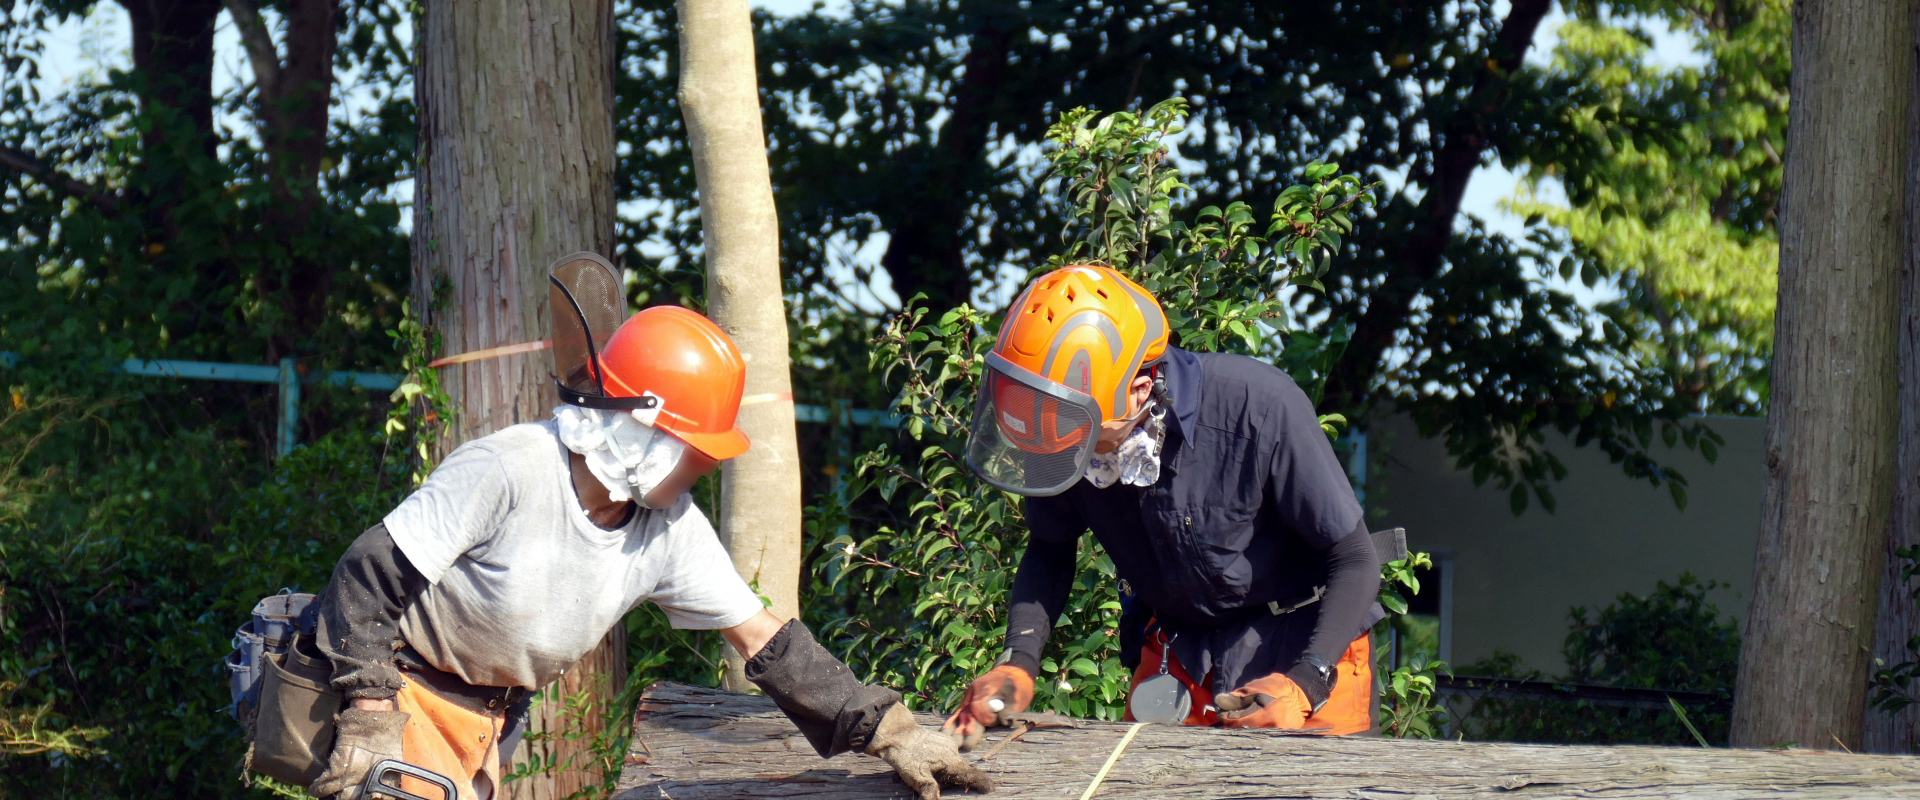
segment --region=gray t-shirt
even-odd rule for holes
[[[620,530],[601,529],[588,518],[575,497],[565,451],[550,421],[513,426],[461,446],[431,473],[427,482],[383,519],[394,542],[431,585],[402,615],[400,635],[430,663],[475,685],[542,688],[587,654],[628,611],[646,600],[660,606],[676,629],[718,629],[743,624],[764,606],[736,572],[710,523],[685,494],[668,510],[639,509]]]

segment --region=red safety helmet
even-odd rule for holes
[[[559,394],[563,401],[581,407],[641,411],[654,427],[664,430],[710,458],[726,461],[746,451],[751,442],[736,424],[745,384],[745,360],[728,335],[706,317],[685,308],[666,306],[650,308],[625,319],[625,298],[610,262],[592,253],[578,253],[560,259],[550,271],[550,299],[554,323],[553,348]]]

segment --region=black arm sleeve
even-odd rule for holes
[[[902,696],[887,688],[860,684],[848,667],[816,642],[809,629],[797,619],[788,621],[765,646],[744,663],[745,677],[769,695],[824,759],[851,750],[864,751],[882,717]]]
[[[427,589],[428,582],[400,551],[383,524],[376,524],[357,538],[337,564],[319,600],[319,646],[333,663],[332,685],[350,698],[383,698],[393,696],[402,686],[402,678],[393,663],[394,653],[402,644],[398,631],[399,620],[408,603]]]
[[[1336,663],[1346,648],[1361,632],[1361,627],[1372,604],[1379,594],[1380,569],[1364,519],[1353,531],[1339,540],[1326,552],[1329,570],[1326,591],[1320,602],[1320,613],[1307,651],[1321,658],[1327,665]]]
[[[1008,661],[1037,678],[1040,670],[1039,661],[1054,622],[1064,610],[1073,581],[1077,541],[1057,542],[1033,538],[1024,552],[1009,594],[1008,628],[1006,638]]]

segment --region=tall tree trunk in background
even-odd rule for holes
[[[969,50],[948,106],[951,115],[940,124],[937,144],[918,154],[925,165],[883,205],[873,209],[890,235],[881,263],[902,302],[920,293],[927,294],[926,306],[937,314],[970,301],[975,282],[965,258],[964,242],[976,233],[969,224],[974,204],[980,196],[990,169],[985,155],[993,127],[993,106],[1004,99],[1003,80],[1008,62],[1008,51],[1014,36],[1027,36],[1029,20],[1010,7],[1005,15],[989,14],[968,39]],[[904,163],[908,151],[899,154]]]
[[[240,272],[231,258],[193,257],[194,248],[176,247],[181,228],[180,210],[198,192],[207,190],[204,167],[216,154],[212,86],[216,22],[222,9],[220,0],[118,0],[127,13],[131,31],[131,54],[137,76],[142,82],[139,107],[147,119],[140,138],[140,155],[129,173],[123,192],[125,213],[137,215],[145,229],[146,246],[158,255],[148,268],[181,276],[190,268],[197,275],[196,296],[211,296],[238,285]],[[171,330],[182,339],[226,330],[229,320],[214,310],[186,300],[175,305]]]
[[[1882,0],[1801,0],[1794,5],[1790,118],[1781,204],[1779,298],[1766,445],[1766,478],[1751,609],[1745,627],[1732,728],[1733,745],[1754,747],[1792,741],[1809,748],[1860,747],[1868,675],[1894,483],[1897,285],[1904,249],[1904,178],[1912,84],[1913,13],[1907,4]]]
[[[779,234],[759,105],[753,35],[748,0],[679,0],[681,75],[679,94],[695,165],[707,268],[708,314],[737,342],[748,364],[745,393],[755,402],[742,406],[738,423],[753,442],[749,451],[724,466],[718,528],[739,573],[772,602],[772,611],[784,618],[797,617],[801,535],[801,490],[789,361],[787,320],[779,262]],[[747,690],[738,654],[729,653],[727,686]]]
[[[1913,97],[1907,115],[1908,152],[1905,179],[1905,246],[1899,290],[1900,305],[1896,331],[1899,424],[1896,440],[1895,485],[1873,648],[1874,661],[1890,667],[1919,657],[1908,648],[1909,639],[1920,634],[1920,614],[1911,595],[1911,584],[1900,576],[1906,561],[1897,556],[1895,550],[1920,545],[1920,97]],[[1894,714],[1870,709],[1865,714],[1864,749],[1874,753],[1912,754],[1920,743],[1920,705],[1912,705]],[[1908,57],[1906,66],[1914,76],[1913,93],[1920,93],[1920,58]],[[1920,19],[1913,33],[1920,38]]]
[[[212,129],[214,49],[215,24],[222,7],[220,0],[120,0],[120,5],[127,11],[132,34],[132,60],[145,82],[142,98],[143,111],[155,112],[164,109],[177,113],[189,126],[190,142],[171,142],[176,131],[163,126],[155,126],[142,133],[142,150],[151,151],[170,144],[198,148],[204,156],[213,157],[216,140]]]
[[[318,180],[325,155],[336,45],[337,0],[289,0],[282,7],[286,56],[283,62],[255,0],[222,0],[248,55],[255,79],[257,111],[261,134],[270,163],[274,202],[264,211],[268,225],[279,232],[291,257],[269,276],[269,285],[283,293],[289,305],[291,325],[275,338],[274,353],[289,354],[298,342],[323,326],[336,265],[310,255],[327,233],[311,220],[322,199]]]
[[[415,87],[420,129],[413,235],[414,308],[443,338],[446,355],[549,337],[546,270],[553,258],[584,249],[612,257],[614,245],[613,34],[611,0],[534,0],[524,3],[438,2],[426,4],[420,25]],[[545,419],[556,402],[548,355],[535,353],[476,361],[447,368],[440,375],[452,402],[452,435],[439,443],[437,459],[464,441],[515,423]],[[624,629],[616,627],[598,647],[543,695],[530,731],[600,733],[604,721],[598,712],[566,719],[561,697],[591,690],[601,705],[615,696],[626,678]],[[538,739],[522,743],[515,763],[550,760],[563,768],[507,785],[507,797],[549,800],[599,782],[586,737]],[[444,284],[445,305],[431,302]]]
[[[1414,211],[1409,234],[1394,241],[1399,247],[1385,255],[1395,266],[1383,284],[1367,293],[1367,304],[1346,346],[1328,376],[1321,408],[1354,412],[1368,403],[1374,379],[1419,298],[1437,279],[1446,263],[1445,254],[1465,191],[1485,152],[1496,143],[1490,123],[1497,119],[1508,92],[1509,78],[1522,64],[1541,21],[1552,8],[1553,0],[1513,0],[1496,36],[1491,41],[1468,96],[1452,114],[1444,128],[1425,192]]]

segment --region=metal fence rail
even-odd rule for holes
[[[147,360],[130,358],[107,369],[140,376],[200,380],[209,380],[277,385],[280,392],[280,413],[276,433],[276,450],[279,455],[288,454],[297,444],[297,427],[302,382],[353,386],[371,390],[392,391],[398,388],[404,376],[396,373],[315,370],[303,375],[298,372],[294,358],[284,358],[275,366],[172,360]],[[860,426],[898,427],[900,418],[898,414],[836,405],[832,407],[796,403],[796,421],[819,424],[838,422]],[[16,367],[20,357],[17,353],[0,351],[0,367]]]

